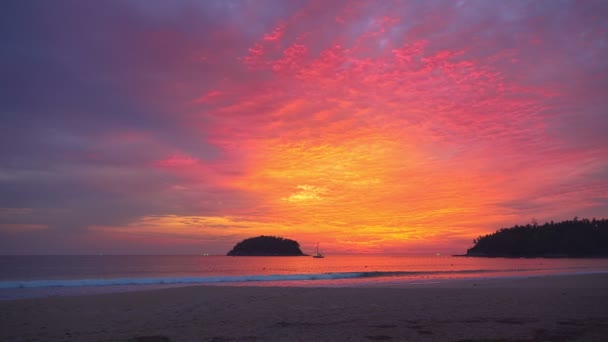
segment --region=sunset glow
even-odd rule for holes
[[[0,154],[0,248],[7,253],[179,253],[226,253],[237,241],[264,233],[298,240],[306,254],[320,241],[325,253],[463,253],[476,237],[510,225],[585,217],[605,217],[608,212],[608,6],[604,2],[448,1],[435,4],[425,1],[190,1],[177,2],[127,1],[89,2],[57,1],[13,4],[1,14],[3,24],[2,87]]]

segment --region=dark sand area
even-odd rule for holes
[[[453,281],[434,284],[403,285],[386,288],[294,288],[202,286],[124,293],[17,300],[0,302],[0,341],[608,341],[608,274],[548,276],[530,278]]]

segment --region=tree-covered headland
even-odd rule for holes
[[[548,222],[540,226],[536,222],[522,226],[518,225],[508,228],[502,228],[494,233],[479,237],[474,240],[474,246],[467,250],[466,256],[497,257],[608,257],[608,219],[579,219],[575,217],[574,219],[560,222]]]

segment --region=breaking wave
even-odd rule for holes
[[[218,276],[161,277],[147,278],[115,278],[93,279],[64,279],[42,280],[20,281],[0,281],[0,289],[32,288],[61,287],[104,286],[129,285],[156,285],[189,284],[229,283],[252,282],[300,281],[330,280],[383,277],[404,277],[432,275],[467,274],[484,274],[482,273],[513,271],[511,270],[462,270],[458,271],[443,271],[409,272],[400,271],[390,272],[345,272],[329,273],[307,274],[284,274],[262,275]]]

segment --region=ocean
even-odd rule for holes
[[[431,283],[466,278],[515,277],[555,274],[567,274],[608,272],[608,259],[514,258],[477,258],[431,255],[410,256],[400,255],[330,255],[323,259],[315,259],[311,257],[239,257],[217,256],[147,256],[88,255],[84,256],[0,256],[0,300],[54,296],[136,291],[168,287],[202,285],[249,286],[353,287],[391,285],[413,283]]]

